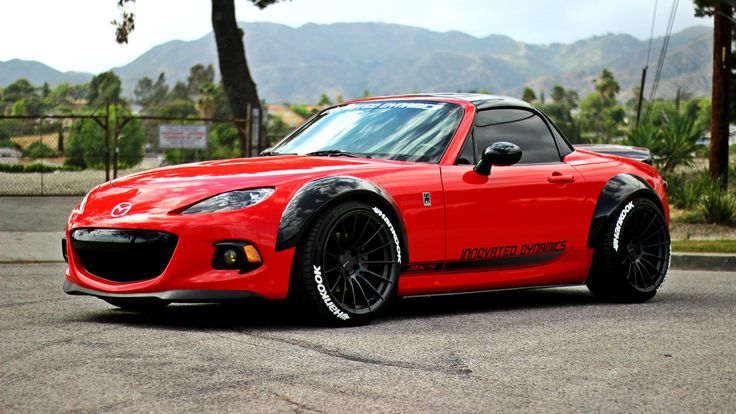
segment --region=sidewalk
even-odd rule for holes
[[[61,251],[61,241],[66,220],[70,212],[82,197],[74,197],[0,197],[0,263],[15,262],[63,262]],[[673,252],[671,263],[672,269],[692,270],[736,271],[736,254],[683,253]]]

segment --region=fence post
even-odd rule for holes
[[[113,157],[113,179],[116,179],[118,175],[119,145],[119,122],[118,105],[116,100],[114,109],[115,121],[113,140],[113,152],[114,150]]]
[[[38,146],[39,151],[38,154],[43,154],[42,150],[43,146],[43,122],[44,118],[40,116],[38,125],[39,133],[39,148]],[[40,173],[41,183],[41,195],[44,195],[44,172],[42,168]]]
[[[63,125],[62,127],[63,122],[60,121],[58,124],[58,135],[57,148],[61,156],[65,155],[64,154],[64,142]]]
[[[110,181],[110,143],[109,139],[110,119],[110,109],[109,100],[106,100],[105,124],[104,128],[105,150],[105,167],[106,181]]]

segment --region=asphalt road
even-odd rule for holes
[[[200,412],[286,411],[311,412],[415,411],[424,412],[504,412],[509,411],[580,412],[601,411],[630,412],[732,412],[736,404],[736,273],[672,271],[663,291],[651,302],[638,305],[615,305],[596,303],[583,288],[509,292],[403,300],[373,325],[355,328],[329,329],[310,325],[293,310],[281,304],[253,303],[235,306],[207,305],[175,305],[154,316],[123,312],[93,298],[65,296],[60,290],[64,266],[60,264],[0,265],[1,412]]]

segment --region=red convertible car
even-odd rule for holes
[[[260,157],[204,162],[156,169],[104,183],[90,191],[69,217],[63,249],[69,264],[63,289],[69,294],[93,295],[121,308],[150,309],[173,302],[214,302],[254,297],[299,300],[318,319],[336,324],[360,324],[372,318],[396,297],[517,288],[587,285],[595,296],[611,301],[642,302],[653,297],[665,278],[670,260],[669,216],[665,181],[646,159],[624,154],[647,154],[646,149],[626,148],[609,154],[574,148],[550,120],[533,106],[512,98],[470,94],[429,94],[375,98],[344,103],[320,112]]]

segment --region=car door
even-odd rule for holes
[[[584,280],[589,254],[586,244],[592,206],[588,206],[581,181],[585,178],[564,161],[559,146],[547,121],[531,109],[500,108],[481,111],[476,114],[473,131],[467,138],[456,165],[441,167],[446,206],[446,270],[457,273],[482,273],[471,280],[479,287],[503,287],[505,281],[517,287],[519,278],[526,285],[578,282]],[[518,163],[510,166],[492,166],[490,176],[475,173],[472,166],[489,144],[503,141],[514,143],[522,149],[522,157]]]

